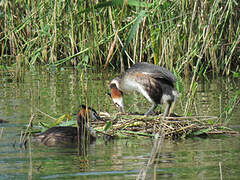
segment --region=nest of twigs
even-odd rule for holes
[[[143,136],[147,136],[152,137],[158,132],[165,131],[165,138],[174,139],[183,138],[191,136],[197,136],[219,134],[231,135],[236,134],[234,135],[240,134],[225,126],[221,123],[219,118],[215,116],[201,116],[181,117],[177,116],[173,117],[166,117],[164,120],[161,115],[155,116],[131,115],[126,115],[116,114],[109,117],[102,117],[102,120],[96,121],[91,123],[95,130],[101,134],[106,134],[112,137],[120,137]]]

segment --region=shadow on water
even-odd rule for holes
[[[95,142],[86,146],[83,151],[79,151],[77,147],[68,146],[62,147],[48,147],[32,143],[31,144],[29,139],[26,149],[18,147],[20,136],[19,135],[23,129],[25,129],[31,116],[37,108],[53,117],[59,117],[63,114],[76,114],[79,105],[88,103],[92,107],[98,112],[115,112],[117,111],[108,97],[105,95],[108,91],[108,81],[113,77],[111,73],[105,74],[92,74],[80,73],[77,75],[70,71],[62,71],[53,76],[42,72],[38,74],[27,74],[24,83],[16,83],[9,81],[0,80],[0,92],[1,96],[0,101],[0,118],[9,122],[0,124],[0,179],[24,179],[31,177],[34,179],[77,179],[81,178],[90,179],[136,179],[140,169],[144,166],[149,159],[153,144],[153,140],[148,138],[141,137],[135,138],[114,140],[107,143],[101,138]],[[219,163],[221,164],[222,174],[223,178],[237,179],[240,175],[239,163],[240,157],[240,138],[237,136],[217,136],[210,138],[198,138],[184,139],[176,141],[165,140],[159,158],[155,159],[154,166],[149,169],[147,176],[148,179],[158,178],[165,179],[220,179]],[[239,81],[224,79],[218,79],[200,84],[195,99],[192,110],[193,114],[220,116],[234,94],[234,92],[240,85]],[[137,94],[132,94],[125,97],[126,111],[143,113],[150,107],[146,100]],[[231,120],[228,124],[236,130],[240,132],[239,115],[240,110],[238,105],[231,114]],[[187,86],[176,104],[176,111],[179,115],[183,113],[186,100],[184,96]],[[33,122],[37,127],[40,122],[53,122],[52,119],[43,115],[39,115]],[[222,121],[226,118],[222,114]]]

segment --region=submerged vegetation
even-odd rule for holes
[[[80,68],[87,65],[107,68],[112,67],[119,68],[121,64],[127,66],[132,62],[147,61],[166,66],[179,74],[183,74],[188,77],[190,72],[194,73],[193,80],[199,74],[203,74],[210,70],[216,74],[220,74],[229,75],[233,72],[239,72],[239,57],[240,25],[239,2],[233,0],[189,1],[182,0],[172,1],[167,0],[145,1],[136,0],[82,1],[29,1],[17,0],[13,1],[3,0],[0,3],[0,60],[0,65],[1,69],[10,71],[14,70],[17,76],[22,76],[22,72],[26,67],[35,70],[37,65],[51,65],[48,67],[56,67],[66,65],[71,65]]]

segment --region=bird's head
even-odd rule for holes
[[[100,117],[94,109],[90,107],[84,106],[86,105],[81,105],[78,112],[77,116],[77,120],[79,127],[84,126],[82,125],[86,125],[88,120],[94,120],[101,119]]]

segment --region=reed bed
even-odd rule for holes
[[[73,66],[81,69],[86,66],[96,66],[100,68],[118,68],[128,66],[135,62],[146,61],[165,66],[179,74],[183,74],[188,78],[190,73],[194,73],[194,82],[199,74],[203,74],[210,71],[216,74],[230,75],[234,72],[239,72],[239,56],[240,26],[239,3],[234,0],[193,1],[179,0],[175,1],[161,0],[149,1],[131,0],[97,1],[99,0],[85,1],[17,1],[1,0],[0,5],[0,71],[7,71],[15,70],[17,79],[21,81],[25,68],[35,71],[37,65],[46,65],[50,67],[54,67]]]
[[[108,135],[112,137],[125,138],[139,136],[154,137],[156,133],[161,133],[163,129],[165,132],[165,138],[176,140],[175,139],[190,137],[192,136],[209,135],[218,135],[222,134],[227,135],[239,135],[239,133],[225,126],[221,123],[219,123],[219,118],[215,116],[202,116],[180,117],[167,117],[163,120],[161,115],[157,116],[128,115],[123,115],[117,114],[107,118],[105,117],[100,121],[96,121],[91,123],[95,130],[101,135]]]

